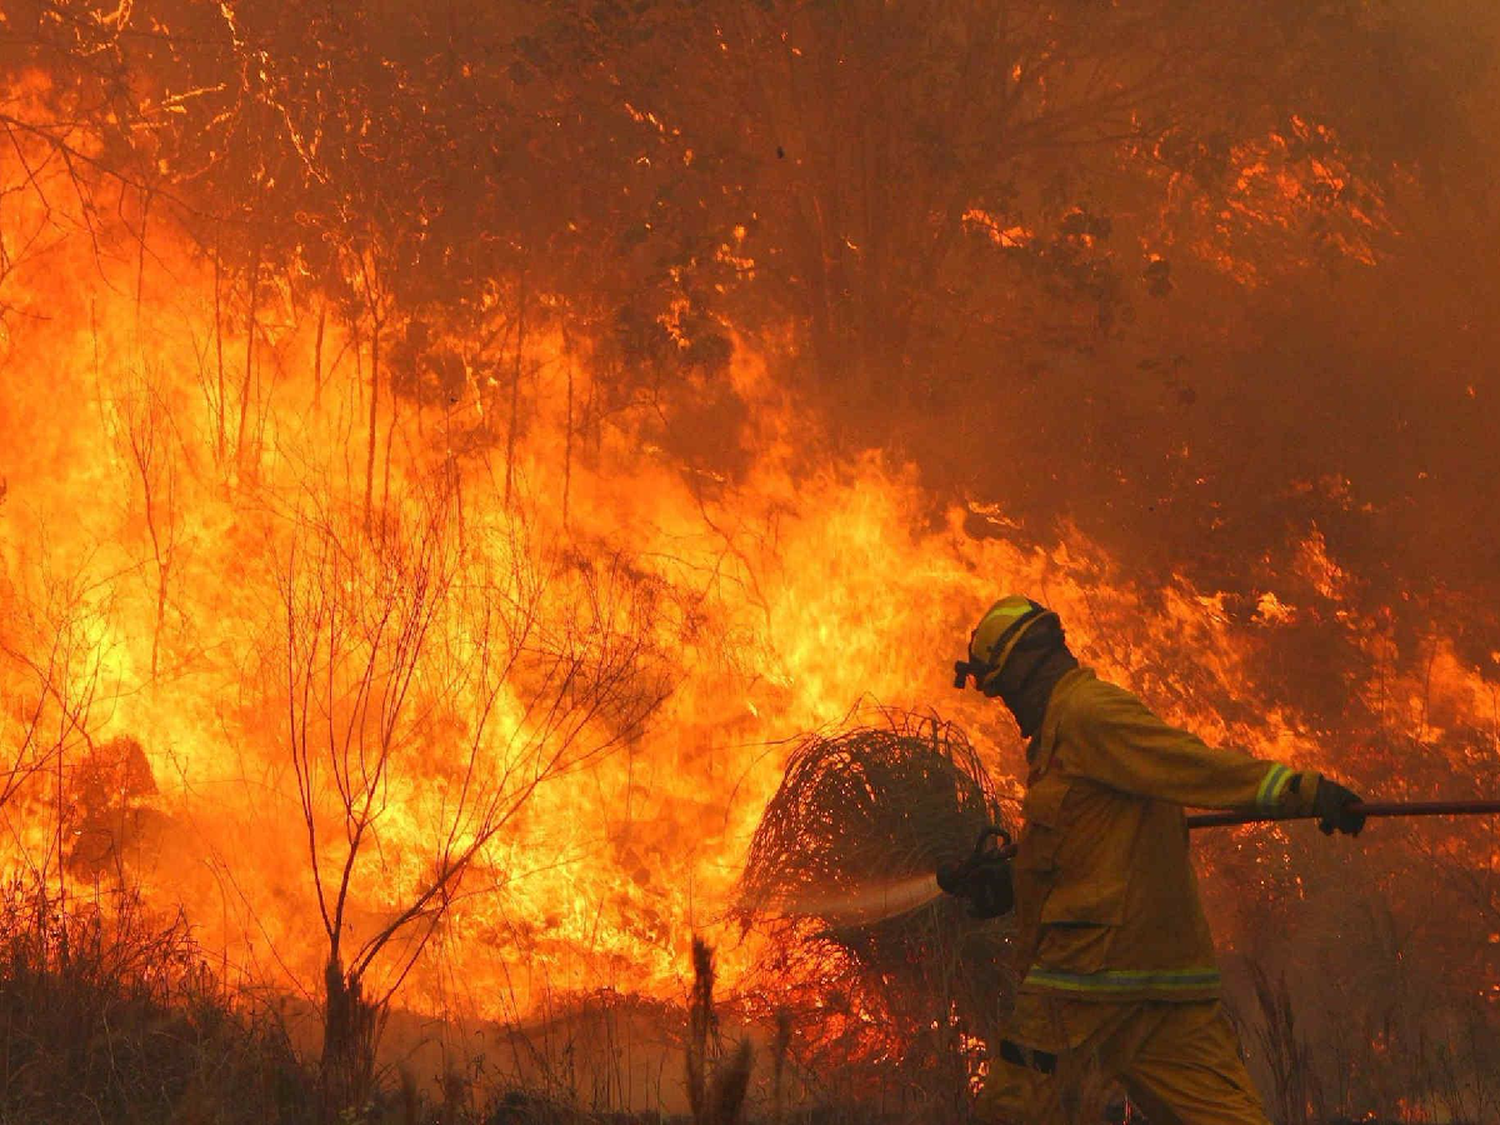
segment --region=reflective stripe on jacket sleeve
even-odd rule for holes
[[[1264,812],[1273,812],[1280,808],[1285,791],[1296,773],[1280,763],[1271,763],[1256,793],[1256,808]]]

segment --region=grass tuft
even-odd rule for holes
[[[64,900],[25,884],[11,883],[0,892],[0,1121],[50,1125],[85,1121],[230,1125],[275,1122],[297,1125],[312,1121],[309,1079],[276,1020],[241,1011],[205,964],[182,916],[154,919],[131,894],[98,901]]]

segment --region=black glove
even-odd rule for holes
[[[977,919],[988,919],[1002,916],[1014,909],[1014,892],[1009,859],[996,856],[988,856],[981,860],[940,866],[936,874],[938,885],[946,893],[967,900],[970,916]]]
[[[1365,824],[1366,816],[1352,810],[1348,806],[1361,802],[1361,798],[1352,791],[1324,776],[1319,781],[1313,801],[1313,814],[1318,817],[1320,830],[1327,836],[1336,831],[1357,837]]]
[[[1011,869],[1011,858],[1014,854],[1009,833],[1000,827],[991,825],[984,828],[977,837],[974,850],[965,860],[941,864],[936,873],[937,884],[945,892],[968,901],[970,916],[979,919],[995,918],[1010,912],[1014,906],[1014,892]]]

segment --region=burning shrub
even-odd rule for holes
[[[1010,983],[1004,975],[1007,933],[1001,926],[971,920],[957,900],[940,896],[933,875],[939,865],[966,856],[983,826],[1002,822],[1001,806],[974,750],[959,729],[933,716],[880,709],[875,722],[808,738],[797,748],[752,840],[743,880],[742,910],[767,915],[776,941],[768,992],[791,992],[802,1062],[815,1070],[863,1074],[885,1092],[894,1073],[902,1100],[960,1099],[967,1084],[970,1049],[993,1037]]]

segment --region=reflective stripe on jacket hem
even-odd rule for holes
[[[1256,804],[1259,810],[1267,812],[1275,811],[1279,807],[1282,795],[1294,775],[1292,770],[1276,762],[1268,770],[1257,791]]]
[[[1079,974],[1043,969],[1033,965],[1026,975],[1022,985],[1053,990],[1082,993],[1153,991],[1193,991],[1217,988],[1221,982],[1218,969],[1195,968],[1176,970],[1118,970]]]

